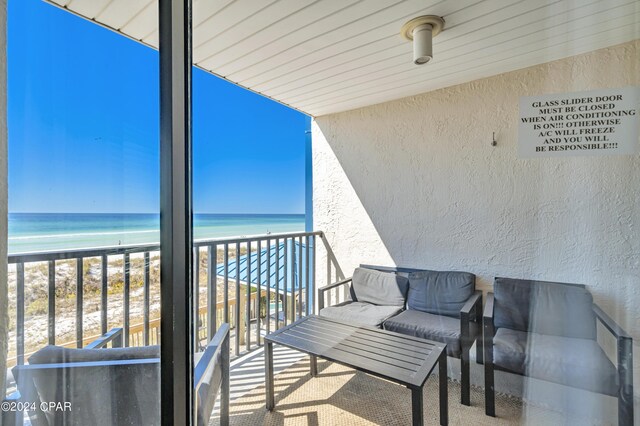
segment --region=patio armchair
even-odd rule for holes
[[[505,278],[495,278],[493,293],[488,293],[483,320],[484,338],[485,392],[486,415],[495,416],[494,370],[498,370],[543,380],[618,398],[618,425],[633,425],[632,338],[594,303],[592,296],[584,285]],[[617,340],[617,366],[612,363],[598,343],[596,321],[600,321]]]
[[[447,355],[461,360],[461,404],[470,405],[470,349],[477,341],[477,360],[482,363],[481,340],[482,293],[475,290],[475,275],[467,272],[422,270],[413,268],[362,265],[354,273],[353,279],[358,279],[359,269],[394,276],[397,281],[405,277],[407,287],[405,301],[399,309],[382,321],[382,329],[445,343],[447,347]],[[360,287],[354,286],[351,278],[321,288],[318,292],[321,316],[327,316],[341,320],[332,313],[326,315],[328,308],[324,308],[324,292],[351,283],[350,294],[356,298]],[[349,317],[350,321],[358,323],[358,318],[355,314]],[[337,309],[354,302],[346,302],[331,308]]]
[[[160,425],[160,346],[154,346],[122,348],[122,329],[117,327],[83,349],[71,349],[55,346],[48,346],[30,356],[28,365],[20,365],[13,368],[18,390],[10,399],[33,406],[35,410],[29,412],[31,424],[37,426],[93,424],[98,425],[127,424],[146,425]],[[194,385],[197,425],[207,425],[218,393],[221,392],[221,424],[228,425],[229,417],[229,324],[223,324],[204,350],[195,356]],[[59,404],[53,410],[41,409],[42,402]],[[6,424],[15,425],[15,419],[5,418]],[[112,348],[106,347],[111,342]]]

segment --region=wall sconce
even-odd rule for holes
[[[413,40],[413,60],[414,64],[419,65],[425,64],[433,58],[432,43],[432,39],[444,29],[445,22],[443,18],[433,15],[425,15],[413,19],[405,23],[401,29],[401,36],[407,40]]]

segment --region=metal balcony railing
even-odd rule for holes
[[[194,294],[199,296],[204,283],[206,287],[206,306],[200,306],[201,297],[194,297],[194,320],[197,324],[196,347],[206,344],[223,322],[230,323],[233,330],[232,352],[237,356],[243,349],[248,351],[262,344],[261,336],[315,311],[314,297],[316,282],[316,239],[325,237],[321,231],[282,234],[272,234],[247,237],[202,240],[194,241]],[[16,276],[15,351],[10,348],[9,365],[23,364],[33,350],[25,354],[25,283],[25,265],[41,262],[48,264],[47,326],[48,344],[81,348],[99,335],[96,330],[90,335],[84,336],[84,269],[87,259],[99,259],[101,272],[100,307],[100,334],[106,333],[109,327],[123,327],[123,346],[139,346],[159,343],[160,325],[159,317],[150,318],[151,276],[150,272],[151,254],[160,252],[159,244],[151,244],[9,255],[8,262],[15,265]],[[56,268],[60,261],[75,261],[75,339],[60,342],[56,335],[56,326],[59,318],[56,314]],[[113,271],[113,259],[122,258],[122,324],[109,323],[108,313],[113,307],[109,299],[109,273]],[[142,258],[143,315],[141,321],[131,325],[131,257]],[[201,268],[206,269],[205,282],[201,284]],[[331,270],[330,259],[327,255],[327,271]]]

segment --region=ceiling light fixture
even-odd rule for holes
[[[407,40],[413,40],[413,60],[414,64],[419,65],[425,64],[433,58],[432,43],[432,39],[444,29],[445,22],[443,18],[433,15],[425,15],[413,19],[405,23],[401,29],[401,36]]]

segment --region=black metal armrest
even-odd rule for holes
[[[480,291],[475,291],[473,295],[468,300],[460,311],[460,326],[462,342],[465,348],[469,348],[482,333],[481,328],[482,292]]]
[[[604,325],[606,329],[610,332],[617,338],[626,338],[631,339],[630,335],[621,327],[605,312],[597,305],[593,303],[593,310],[598,320]]]
[[[485,381],[485,413],[489,416],[495,416],[495,386],[494,375],[493,352],[493,341],[495,333],[494,320],[494,294],[490,291],[487,295],[483,316],[483,357]]]
[[[619,374],[632,374],[633,353],[633,346],[632,337],[606,313],[597,305],[593,303],[593,310],[597,318],[612,335],[616,338],[617,344],[617,361]]]
[[[327,291],[340,286],[347,284],[352,281],[352,277],[350,277],[343,280],[321,287],[317,289],[318,295],[318,301],[319,309],[325,308],[324,307],[324,293]]]
[[[461,404],[470,406],[470,351],[473,344],[477,342],[476,350],[478,354],[482,345],[479,339],[482,335],[481,323],[482,295],[482,291],[475,291],[464,304],[460,311],[460,334],[461,352],[459,357],[461,361]],[[481,362],[482,355],[478,355],[476,361]]]
[[[482,307],[482,291],[477,290],[467,301],[460,311],[461,320],[467,321],[475,321],[478,316],[474,315],[481,311]]]
[[[220,389],[220,424],[223,426],[228,426],[229,422],[230,373],[230,350],[229,346],[230,342],[230,327],[228,323],[223,323],[218,330],[207,346],[203,354],[194,369],[194,390],[197,424],[207,424],[211,413],[205,410],[209,407],[213,408],[213,400],[217,394],[218,386]],[[206,381],[212,377],[212,370],[217,368],[221,369],[220,370],[219,382]],[[206,384],[204,388],[202,384]],[[202,393],[201,389],[205,389]]]
[[[487,297],[483,314],[483,320],[485,323],[488,321],[490,322],[492,327],[493,327],[494,305],[494,294],[490,292],[488,294],[487,292]]]
[[[483,316],[483,333],[484,359],[485,363],[492,363],[493,357],[493,339],[495,335],[494,318],[494,294],[490,292],[487,295]]]
[[[229,324],[225,323],[221,325],[221,326],[207,346],[202,356],[194,369],[194,387],[196,392],[205,378],[205,374],[209,367],[212,360],[216,359],[219,353],[224,350],[224,346],[229,344]]]
[[[348,283],[352,281],[352,277],[350,277],[345,279],[319,288],[318,289],[319,292],[324,292],[331,289]]]
[[[633,407],[634,403],[633,390],[633,341],[631,336],[606,313],[597,305],[593,303],[593,310],[597,318],[612,335],[616,338],[617,344],[617,367],[619,384],[618,395],[618,423],[621,425],[634,424],[634,411]]]
[[[122,347],[123,335],[123,328],[114,328],[99,338],[89,344],[84,348],[88,349],[92,349],[105,348],[108,343],[113,342],[112,347]]]

